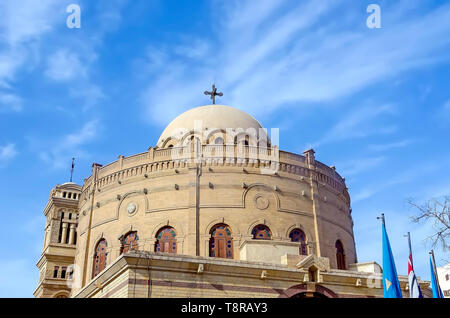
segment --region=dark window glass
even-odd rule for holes
[[[270,229],[266,226],[261,224],[255,226],[252,231],[253,239],[263,239],[270,240],[272,235]]]

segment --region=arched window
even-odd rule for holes
[[[299,250],[299,254],[302,255],[307,255],[306,235],[305,234],[301,229],[296,228],[290,232],[289,236],[292,242],[298,242],[300,243]]]
[[[172,253],[176,253],[177,251],[176,233],[174,229],[172,227],[168,226],[160,229],[157,234],[156,237],[157,240],[155,244],[155,252]]]
[[[217,137],[214,142],[216,146],[217,145],[223,145],[224,143],[224,141],[222,137]]]
[[[199,138],[194,136],[191,136],[189,140],[189,146],[191,153],[200,154],[202,145]]]
[[[224,258],[228,258],[233,259],[233,243],[230,229],[228,225],[224,224],[216,224],[212,229],[210,233],[211,234],[209,248],[209,256],[212,257]]]
[[[121,253],[125,253],[131,250],[138,250],[138,241],[139,239],[136,231],[135,231],[127,233],[125,236],[123,236],[121,240],[122,244],[121,249]]]
[[[270,240],[272,235],[271,231],[270,230],[267,226],[260,224],[254,227],[252,231],[253,239],[261,239]]]
[[[339,240],[337,240],[335,244],[336,250],[336,256],[338,270],[339,269],[345,270],[346,268],[345,259],[344,248],[342,242]]]
[[[236,144],[244,146],[248,146],[249,144],[249,136],[243,135],[239,135],[241,136],[237,136],[235,140],[236,140],[235,142]]]
[[[106,269],[107,261],[107,254],[108,256],[107,249],[107,243],[105,239],[101,239],[97,244],[95,251],[93,263],[93,268],[92,277],[94,277],[98,275],[105,267]]]

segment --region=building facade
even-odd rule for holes
[[[445,266],[436,268],[438,277],[438,279],[444,298],[450,298],[450,263],[447,263]]]
[[[251,116],[233,107],[218,105],[209,105],[191,109],[179,116],[166,127],[156,145],[145,152],[128,157],[121,156],[109,165],[92,164],[92,173],[81,186],[65,184],[52,190],[48,204],[44,213],[47,217],[46,234],[43,253],[38,265],[42,273],[35,297],[69,296],[74,297],[382,297],[381,270],[377,263],[357,263],[350,199],[345,181],[334,168],[317,161],[313,149],[297,154],[280,150],[259,122]],[[74,264],[64,287],[60,273],[53,277],[56,269],[67,267]],[[400,276],[402,291],[407,295],[407,277]],[[75,197],[60,197],[70,189]],[[420,282],[424,291],[428,282]]]

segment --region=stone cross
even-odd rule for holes
[[[215,103],[215,97],[218,96],[223,96],[223,93],[221,92],[217,92],[217,89],[213,83],[212,87],[212,91],[211,92],[205,91],[204,94],[207,95],[211,95],[211,98],[213,102],[214,105]]]

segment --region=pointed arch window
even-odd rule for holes
[[[209,243],[209,257],[227,258],[232,259],[233,257],[233,241],[230,229],[228,225],[224,224],[216,224],[212,229],[210,233],[211,237]]]
[[[175,253],[177,252],[177,248],[176,233],[173,227],[168,226],[162,228],[157,232],[156,237],[157,240],[155,244],[155,252],[172,253],[176,254]]]
[[[139,239],[136,231],[134,231],[126,234],[122,239],[121,253],[125,253],[130,251],[133,250],[138,250],[138,241]]]
[[[297,242],[300,244],[299,247],[299,254],[302,255],[307,255],[306,235],[305,234],[301,229],[295,228],[297,229],[293,229],[290,233],[289,236],[292,242]]]
[[[107,258],[108,254],[107,249],[107,242],[104,238],[97,243],[95,250],[94,258],[93,263],[93,268],[92,277],[94,277],[98,275],[102,270],[106,268],[107,262]]]
[[[265,225],[260,224],[258,225],[257,225],[253,228],[252,233],[253,239],[257,239],[270,240],[272,236],[272,234],[269,228]]]
[[[344,248],[342,242],[339,240],[337,240],[335,244],[336,250],[337,269],[345,270],[346,268],[345,259]]]

